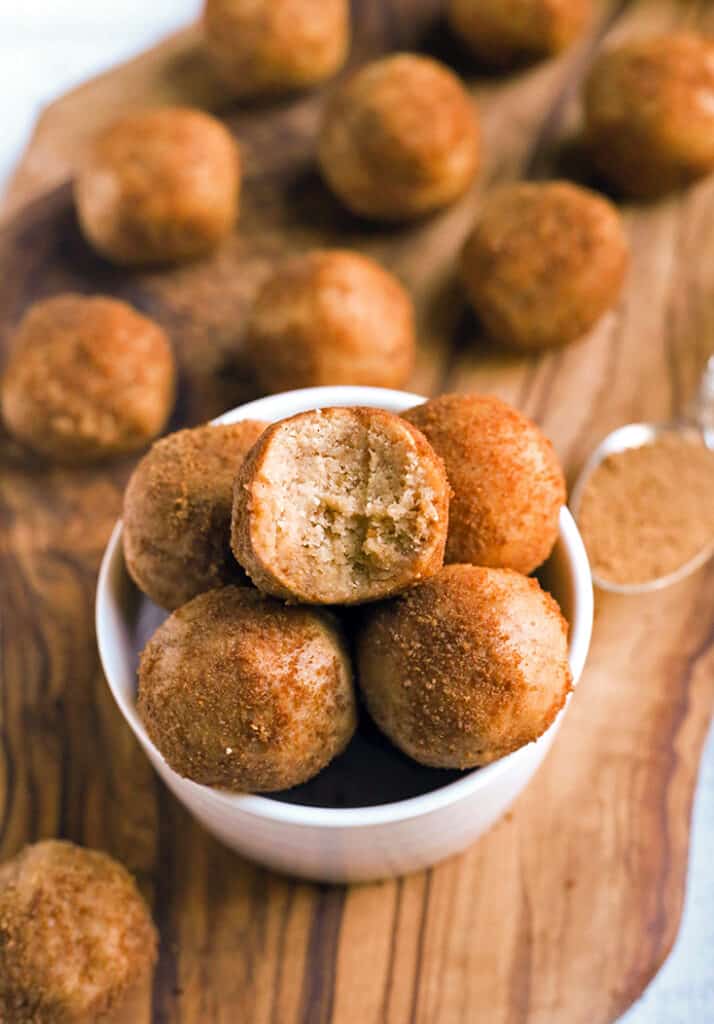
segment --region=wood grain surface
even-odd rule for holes
[[[691,805],[700,751],[712,705],[714,666],[713,566],[665,592],[632,599],[598,594],[592,655],[567,719],[545,766],[505,820],[465,855],[403,880],[346,889],[291,882],[243,861],[205,834],[159,784],[112,702],[98,665],[93,628],[94,579],[131,464],[89,471],[48,468],[3,439],[0,454],[0,577],[2,588],[0,786],[2,858],[42,836],[59,835],[107,849],[137,873],[161,929],[161,952],[153,993],[134,1020],[191,1024],[246,1021],[255,1024],[520,1024],[604,1024],[613,1020],[637,997],[666,956],[678,928],[686,869]],[[507,354],[483,342],[454,277],[454,258],[486,188],[498,181],[584,172],[577,141],[579,81],[602,40],[677,25],[714,26],[710,3],[682,0],[602,3],[586,37],[563,58],[506,76],[479,78],[446,35],[435,0],[363,0],[355,4],[354,65],[386,49],[417,47],[444,57],[467,77],[483,113],[485,164],[476,189],[457,206],[419,225],[402,229],[369,227],[344,213],[326,192],[313,169],[314,134],[324,96],[318,93],[258,108],[230,106],[207,67],[194,28],[67,96],[46,111],[12,185],[0,241],[0,340],[6,350],[14,326],[31,300],[62,290],[101,291],[124,297],[157,318],[172,332],[183,379],[174,424],[199,422],[253,394],[239,352],[244,307],[276,256],[317,244],[352,245],[381,259],[407,283],[417,299],[421,344],[413,391],[482,390],[498,393],[536,418],[553,439],[571,477],[603,433],[631,419],[666,419],[682,408],[714,343],[714,181],[652,206],[624,208],[634,258],[623,301],[590,335],[568,349],[531,359]],[[244,210],[237,233],[211,262],[167,273],[126,273],[97,260],[78,235],[67,182],[74,162],[96,129],[125,107],[169,101],[202,104],[220,111],[243,144],[246,170]]]

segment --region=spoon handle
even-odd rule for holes
[[[691,404],[689,412],[691,417],[696,423],[703,435],[705,443],[708,447],[714,449],[714,354],[708,360],[700,380],[698,391]]]

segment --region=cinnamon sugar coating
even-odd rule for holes
[[[628,245],[617,209],[608,200],[591,191],[565,182],[519,183],[498,188],[487,197],[461,255],[461,273],[469,299],[485,331],[496,342],[527,351],[568,344],[589,331],[618,298],[628,265]]]
[[[148,910],[132,877],[123,866],[104,853],[74,845],[68,841],[46,840],[24,848],[16,857],[0,866],[0,1019],[11,1024],[95,1024],[122,1010],[137,989],[147,982],[157,955],[157,935]]]
[[[625,195],[645,199],[659,196],[714,170],[714,39],[694,32],[681,31],[625,42],[602,53],[594,63],[584,88],[586,138],[596,166],[614,188]]]
[[[203,20],[206,47],[210,57],[234,96],[241,98],[284,93],[314,85],[335,74],[346,60],[350,36],[349,0],[205,0]]]
[[[82,231],[90,243],[109,260],[121,265],[137,265],[186,262],[208,254],[230,232],[238,216],[241,171],[238,147],[223,123],[206,113],[189,107],[147,109],[122,116],[97,137],[79,168],[74,187],[75,202]]]
[[[252,419],[232,424],[203,426],[171,434],[157,442],[138,464],[127,485],[123,508],[123,546],[127,569],[139,588],[161,607],[172,610],[185,603],[197,594],[235,580],[242,575],[230,552],[230,527],[234,479],[245,457],[266,426]]]
[[[474,102],[457,76],[441,63],[423,56],[403,52],[367,64],[335,90],[325,111],[318,144],[318,163],[326,182],[344,204],[357,215],[388,221],[410,220],[450,204],[466,191],[474,179],[479,161],[479,126]]]
[[[450,0],[447,10],[449,21],[454,32],[483,64],[496,67],[508,67],[535,59],[552,56],[569,46],[583,29],[592,9],[591,0]]]
[[[417,426],[443,460],[452,490],[445,561],[514,569],[527,574],[539,566],[550,554],[558,533],[559,512],[566,499],[565,482],[562,469],[550,442],[533,422],[498,398],[491,396],[450,394],[440,396],[405,412],[404,417]]]
[[[173,406],[175,383],[174,357],[167,337],[160,326],[122,301],[104,297],[64,294],[35,303],[26,314],[16,332],[10,358],[2,383],[2,411],[6,426],[24,444],[42,454],[61,462],[87,462],[140,450],[162,430]]]
[[[411,298],[397,279],[376,262],[354,251],[333,249],[313,251],[291,257],[279,265],[258,292],[246,329],[245,345],[260,388],[268,394],[300,387],[331,385],[358,385],[395,388],[402,387],[412,372],[415,352],[414,312]]]
[[[336,620],[326,612],[281,604],[252,589],[231,586],[203,593],[173,613],[156,632],[141,654],[137,708],[149,735],[173,769],[193,781],[234,791],[257,792],[282,790],[310,779],[347,746],[357,724],[350,663]]]
[[[567,626],[555,601],[534,580],[509,570],[498,570],[453,564],[423,584],[394,599],[366,607],[357,647],[359,683],[369,710],[380,729],[406,754],[428,766],[463,769],[487,764],[538,738],[550,726],[572,686],[567,657]]]

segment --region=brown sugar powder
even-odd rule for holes
[[[661,435],[651,443],[610,455],[601,462],[588,479],[581,499],[578,522],[595,575],[614,583],[625,584],[643,583],[674,572],[714,541],[714,453],[698,441],[673,431]]]

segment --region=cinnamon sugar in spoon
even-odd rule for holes
[[[593,562],[593,581],[600,588],[622,594],[644,593],[672,585],[699,569],[714,553],[714,356],[710,357],[702,376],[697,393],[684,416],[668,424],[635,423],[620,427],[605,437],[584,465],[571,495],[570,504]]]

